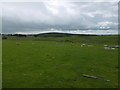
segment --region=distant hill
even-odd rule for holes
[[[2,36],[15,36],[24,37],[28,36],[41,37],[66,37],[79,36],[112,36],[110,35],[103,35],[89,34],[73,34],[67,33],[53,32],[49,32],[47,33],[32,34],[2,34]]]
[[[96,35],[81,34],[76,34],[64,33],[54,32],[51,32],[47,33],[42,33],[34,35],[34,36],[38,37],[36,36],[47,37],[65,37],[78,36],[98,36]]]

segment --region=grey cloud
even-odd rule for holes
[[[114,24],[108,26],[114,29],[118,26],[113,23],[118,23],[117,20],[117,8],[116,3],[97,3],[91,3],[83,2],[85,3],[77,2],[61,2],[63,3],[55,2],[51,3],[45,2],[41,2],[37,3],[35,2],[30,3],[26,2],[28,3],[23,2],[25,3],[3,3],[2,7],[3,9],[3,15],[2,19],[3,29],[3,33],[7,33],[24,32],[39,31],[41,32],[45,30],[50,30],[48,29],[54,28],[59,30],[60,29],[97,29],[96,27],[97,23],[102,22],[114,22],[112,23]]]

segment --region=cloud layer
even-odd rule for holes
[[[37,32],[54,31],[70,32],[75,33],[82,33],[81,29],[82,30],[87,30],[85,31],[92,30],[96,32],[95,30],[109,30],[107,29],[115,30],[111,33],[116,32],[118,24],[118,7],[116,2],[61,2],[55,1],[53,2],[32,2],[6,3],[2,3],[2,15],[3,33],[16,33],[20,32],[23,33],[27,33],[33,32],[31,33]]]

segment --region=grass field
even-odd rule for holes
[[[0,90],[2,87],[2,40],[0,35]]]
[[[107,88],[118,87],[118,49],[112,50],[105,50],[103,46],[104,44],[111,45],[117,45],[117,36],[95,36],[87,37],[83,36],[85,37],[59,37],[55,38],[51,37],[46,38],[42,38],[23,40],[13,40],[9,39],[7,40],[3,40],[2,54],[3,58],[3,88]],[[91,75],[94,76],[102,78],[100,79],[95,79],[91,78],[83,77],[83,74]],[[81,46],[82,43],[88,44],[93,46],[89,47],[86,45],[82,47]],[[109,82],[105,81],[107,80],[111,80]],[[18,43],[20,44],[15,44]]]

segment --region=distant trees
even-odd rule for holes
[[[33,35],[34,37],[38,37],[38,35]]]
[[[20,38],[27,37],[27,35],[19,34],[2,34],[2,39],[4,39],[13,38],[14,36]]]
[[[13,34],[12,36],[24,37],[27,37],[27,35],[19,34]]]

